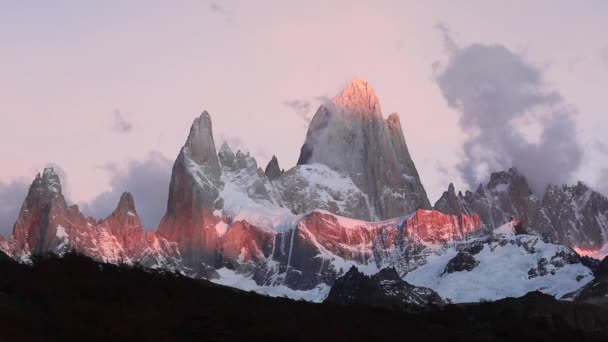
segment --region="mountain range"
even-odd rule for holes
[[[77,206],[68,204],[62,192],[60,179],[51,167],[46,169],[33,180],[9,239],[0,237],[0,251],[25,264],[34,256],[51,253],[61,256],[72,250],[106,263],[140,265],[146,268],[166,270],[272,296],[285,296],[315,301],[350,302],[360,292],[374,292],[373,302],[388,295],[409,304],[482,301],[521,296],[531,291],[541,291],[561,299],[574,299],[596,280],[593,265],[582,256],[601,254],[608,242],[608,199],[579,182],[576,186],[548,185],[541,198],[533,193],[524,176],[514,169],[492,173],[489,182],[473,191],[456,192],[452,183],[432,207],[408,149],[398,115],[394,112],[385,119],[377,96],[369,83],[357,77],[340,94],[319,107],[311,122],[296,166],[284,171],[275,156],[263,170],[249,153],[234,150],[226,143],[216,147],[210,113],[205,112],[195,119],[173,166],[166,212],[156,231],[144,231],[132,195],[124,192],[112,215],[98,221],[82,214]]]

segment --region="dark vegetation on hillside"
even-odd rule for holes
[[[497,302],[462,305],[449,305],[443,308],[415,309],[383,309],[364,306],[345,306],[309,303],[279,298],[272,298],[215,285],[205,281],[190,279],[168,273],[150,272],[134,267],[101,264],[83,256],[69,254],[62,258],[50,256],[36,259],[33,266],[20,265],[0,253],[0,341],[54,340],[111,341],[130,340],[162,341],[177,340],[220,341],[224,340],[277,341],[307,341],[412,340],[478,341],[497,340],[608,340],[608,311],[605,307],[579,303],[562,303],[539,293],[532,293],[519,299],[508,299]]]

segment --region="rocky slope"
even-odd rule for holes
[[[608,304],[608,257],[605,257],[597,267],[594,273],[595,278],[585,286],[570,295],[577,301],[599,304]]]
[[[355,212],[352,217],[365,220],[389,219],[413,212],[419,209],[430,209],[430,204],[423,186],[406,144],[398,115],[394,113],[384,120],[379,101],[371,85],[366,80],[355,78],[345,90],[330,102],[321,106],[313,117],[299,158],[298,165],[318,163],[326,165],[331,169],[350,177],[355,185],[367,196],[369,203],[369,211]]]
[[[583,254],[592,254],[602,249],[608,242],[608,199],[580,182],[574,186],[548,186],[541,199],[533,194],[525,178],[514,169],[504,172],[493,173],[487,185],[480,185],[476,192],[456,193],[452,184],[436,203],[434,209],[452,215],[468,214],[479,214],[481,220],[490,231],[510,221],[515,217],[521,221],[523,228],[531,233],[544,236],[552,241],[575,248]]]

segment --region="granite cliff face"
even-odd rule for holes
[[[368,198],[370,211],[359,213],[352,218],[364,219],[387,219],[396,217],[422,209],[430,209],[431,206],[407,147],[398,114],[391,114],[385,121],[382,116],[380,104],[374,91],[367,81],[357,78],[341,93],[330,102],[321,106],[313,117],[297,165],[320,163],[341,174],[349,176],[353,182]]]

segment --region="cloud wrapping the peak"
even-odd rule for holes
[[[130,192],[134,196],[137,211],[145,228],[151,228],[156,229],[166,210],[172,163],[158,152],[151,152],[146,159],[141,161],[135,160],[130,161],[124,170],[112,164],[103,167],[111,175],[110,184],[111,190],[100,194],[92,201],[81,205],[82,211],[86,214],[98,219],[104,218],[110,215],[116,207],[123,192]]]
[[[296,99],[294,100],[283,101],[284,105],[294,110],[297,116],[304,120],[309,125],[312,118],[311,118],[310,114],[311,106],[311,102],[307,100]]]
[[[313,105],[326,104],[332,100],[326,96],[317,96],[311,99],[296,99],[284,101],[283,100],[282,104],[292,109],[299,118],[303,120],[307,128],[311,121],[313,116],[311,109],[313,109]]]
[[[596,183],[597,185],[597,190],[605,196],[608,196],[608,168],[605,168],[600,171],[600,173],[599,177]]]
[[[448,61],[434,66],[436,81],[448,105],[459,113],[459,124],[466,136],[463,147],[464,157],[457,167],[465,180],[473,188],[488,177],[488,173],[515,167],[526,176],[533,190],[539,194],[547,184],[562,184],[568,182],[582,162],[582,150],[578,140],[574,109],[566,104],[557,91],[547,90],[541,70],[527,62],[524,57],[501,45],[472,44],[461,48],[454,43],[447,28],[442,26],[440,30],[444,36]]]

